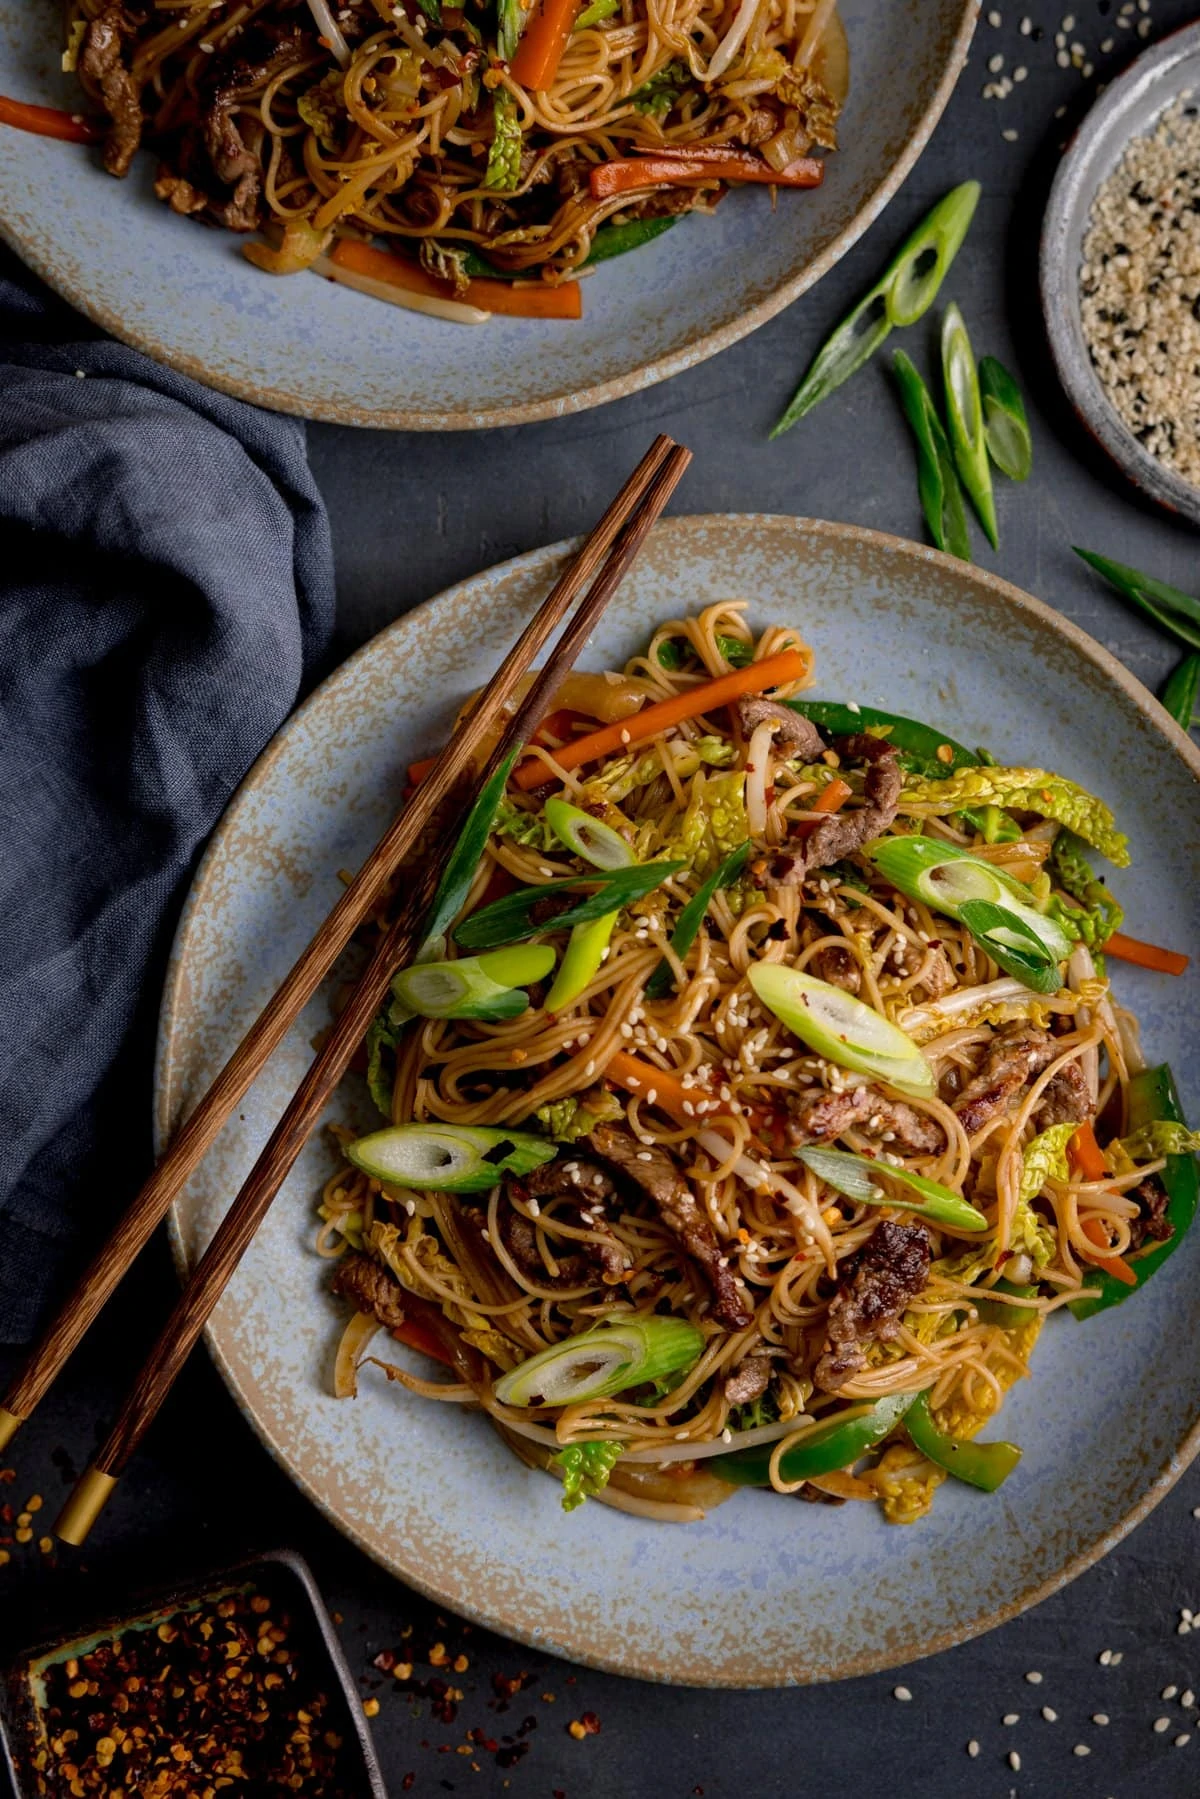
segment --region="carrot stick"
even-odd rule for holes
[[[1120,932],[1114,932],[1102,946],[1105,954],[1146,968],[1176,976],[1182,975],[1189,965],[1190,958],[1186,955],[1135,939]]]
[[[0,96],[0,123],[36,134],[78,143],[92,143],[104,139],[106,125],[64,111]]]
[[[433,299],[454,300],[486,311],[524,317],[577,319],[583,316],[579,283],[570,281],[555,285],[543,282],[524,284],[488,279],[470,280],[465,293],[456,295],[451,284],[434,278],[417,264],[355,239],[341,238],[329,252],[331,261],[353,273]]]
[[[1098,1254],[1085,1254],[1084,1259],[1102,1267],[1123,1283],[1132,1286],[1138,1285],[1138,1275],[1123,1257],[1113,1253],[1109,1247],[1103,1226],[1098,1217],[1091,1213],[1080,1220],[1082,1232],[1097,1248]]]
[[[823,180],[823,163],[817,159],[800,158],[779,172],[762,158],[731,153],[720,156],[712,154],[695,158],[659,156],[615,160],[595,166],[589,175],[592,199],[602,199],[633,190],[658,186],[691,185],[705,181],[726,181],[736,183],[760,183],[787,187],[814,188]]]
[[[684,720],[703,715],[744,695],[762,691],[802,677],[808,671],[808,658],[797,650],[787,650],[648,706],[619,722],[580,737],[555,752],[555,761],[568,770],[654,736]],[[514,780],[525,791],[548,783],[555,777],[539,759],[528,759],[516,769]]]
[[[433,1332],[417,1318],[406,1318],[400,1326],[390,1327],[389,1334],[396,1340],[448,1366],[453,1366],[453,1361]]]
[[[1105,1179],[1110,1172],[1097,1142],[1092,1124],[1086,1121],[1075,1131],[1068,1144],[1068,1158],[1078,1174],[1086,1181],[1093,1182]]]
[[[810,810],[817,813],[832,815],[839,811],[854,790],[841,777],[835,776],[813,801]],[[802,839],[809,837],[818,826],[813,822],[805,821],[798,827],[796,835]]]
[[[439,760],[438,755],[418,760],[408,766],[407,775],[409,785],[414,788],[420,785],[427,777]]]
[[[526,26],[511,66],[512,78],[530,91],[545,90],[551,86],[572,31],[579,8],[579,0],[536,0],[536,4]]]
[[[617,1051],[603,1070],[604,1076],[651,1104],[656,1104],[681,1122],[696,1121],[728,1112],[728,1106],[714,1099],[703,1086],[685,1087],[678,1076],[668,1073],[623,1051]],[[704,1112],[698,1109],[701,1102],[706,1102]]]

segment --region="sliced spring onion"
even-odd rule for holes
[[[776,963],[757,962],[748,969],[749,982],[759,1000],[814,1051],[840,1066],[873,1075],[900,1091],[927,1098],[937,1090],[931,1066],[915,1043],[876,1011],[849,993],[792,967]]]
[[[1005,1441],[978,1443],[968,1439],[954,1437],[940,1430],[934,1423],[928,1393],[921,1392],[904,1416],[905,1428],[914,1446],[926,1459],[943,1468],[954,1477],[983,1491],[993,1492],[1005,1481],[1020,1461],[1022,1452],[1016,1445]]]
[[[1200,654],[1192,654],[1185,658],[1176,668],[1168,679],[1162,691],[1162,704],[1185,732],[1190,730],[1197,721],[1197,690],[1200,683]]]
[[[994,936],[998,926],[1011,926],[1013,951],[1025,958],[1019,967],[993,956],[1004,969],[1023,981],[1033,938],[1043,953],[1034,959],[1047,967],[1065,960],[1073,947],[1056,920],[1035,910],[1029,888],[1003,869],[955,846],[916,835],[883,839],[868,847],[865,853],[899,892],[967,925],[991,954],[993,941],[1002,948],[1008,939]],[[1009,916],[1000,922],[990,913],[964,913],[964,907],[982,903],[1001,910]],[[1037,991],[1056,991],[1060,981],[1053,987],[1038,985]]]
[[[1027,479],[1032,469],[1032,441],[1022,395],[1014,379],[996,357],[986,356],[979,360],[978,371],[986,443],[992,460],[1009,479],[1020,482]]]
[[[682,909],[670,941],[672,951],[682,962],[699,932],[711,901],[716,892],[733,884],[744,870],[752,845],[748,841],[732,852],[713,872]],[[645,987],[645,996],[653,1001],[665,997],[670,990],[673,979],[673,970],[669,961],[664,957],[651,975]]]
[[[495,1385],[496,1397],[504,1404],[519,1407],[566,1405],[611,1396],[645,1382],[655,1381],[691,1368],[704,1350],[704,1335],[694,1326],[680,1318],[654,1316],[595,1327],[533,1356],[500,1378]]]
[[[1200,599],[1127,565],[1120,564],[1096,553],[1073,546],[1077,554],[1108,581],[1118,592],[1154,620],[1163,629],[1189,647],[1200,650]]]
[[[933,303],[947,271],[962,244],[972,220],[982,191],[979,182],[969,181],[953,189],[936,204],[916,228],[889,266],[888,315],[892,326],[907,326],[916,322]]]
[[[986,900],[966,900],[959,908],[957,916],[1000,968],[1019,979],[1032,990],[1044,994],[1057,993],[1063,984],[1060,964],[1022,913]]]
[[[547,823],[562,843],[576,855],[596,867],[609,872],[633,866],[636,860],[631,846],[619,831],[561,798],[552,798],[546,802],[544,811]]]
[[[965,508],[952,452],[933,399],[914,365],[904,353],[898,350],[892,360],[902,406],[916,442],[918,454],[918,490],[926,522],[936,548],[970,562],[970,545]]]
[[[771,439],[779,437],[866,363],[891,332],[887,301],[890,272],[867,293],[846,318],[842,320],[819,350],[791,401],[769,434]]]
[[[490,1127],[416,1123],[396,1126],[370,1134],[347,1147],[347,1158],[366,1173],[390,1186],[458,1192],[486,1191],[496,1186],[502,1174],[525,1175],[554,1157],[558,1146],[534,1134]]]
[[[442,876],[426,920],[422,945],[415,958],[418,963],[437,959],[444,951],[444,936],[454,918],[463,906],[487,842],[509,776],[521,749],[517,746],[482,789],[471,810]]]
[[[797,1155],[822,1181],[858,1204],[894,1204],[937,1223],[964,1231],[980,1231],[989,1228],[986,1217],[952,1190],[937,1182],[891,1164],[848,1152],[812,1146],[798,1149]],[[915,1203],[902,1196],[890,1196],[883,1183],[890,1179],[916,1193],[920,1199]]]
[[[552,1014],[565,1009],[582,993],[602,965],[619,914],[614,911],[588,923],[578,924],[572,930],[558,973],[545,1001],[545,1010]]]
[[[400,971],[392,980],[392,994],[406,1012],[421,1017],[492,1019],[518,1016],[529,1008],[528,994],[518,990],[547,976],[555,964],[555,952],[547,945],[527,945],[496,951],[484,956],[451,961],[416,964]]]
[[[978,375],[969,338],[959,307],[953,302],[946,308],[940,340],[950,442],[957,470],[991,545],[997,548],[998,534]]]
[[[454,931],[455,940],[464,948],[482,950],[503,946],[550,931],[573,928],[577,924],[587,923],[640,899],[685,865],[684,861],[674,860],[640,865],[593,877],[574,877],[516,891],[468,916]],[[585,878],[596,890],[583,896],[577,889]]]

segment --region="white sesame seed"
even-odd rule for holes
[[[989,72],[993,74],[997,74],[1004,68],[1004,56],[998,53],[989,58],[987,65]]]
[[[1021,1768],[1021,1759],[1019,1753],[1015,1751],[1011,1751],[1007,1758],[1009,1767],[1015,1772],[1019,1772]]]
[[[1185,1709],[1191,1709],[1195,1704],[1195,1695],[1189,1687],[1182,1695],[1180,1701],[1181,1706]]]
[[[1073,1754],[1078,1757],[1085,1757],[1091,1754],[1091,1748],[1086,1744],[1082,1743],[1078,1743],[1073,1746]]]
[[[1190,1634],[1192,1628],[1191,1624],[1185,1621],[1181,1621],[1176,1628],[1176,1634],[1181,1635]]]
[[[1111,1655],[1110,1665],[1114,1667],[1118,1666],[1123,1659],[1123,1652],[1119,1651],[1114,1651]]]
[[[972,1740],[967,1743],[966,1750],[967,1754],[972,1758],[978,1757],[980,1750],[980,1746],[977,1740]]]
[[[1001,135],[1004,140],[1011,143],[1018,140],[1018,131],[1013,128],[1009,128],[1002,131]]]
[[[1022,65],[1014,69],[1012,78],[1014,82],[1019,83],[1027,79],[1028,73],[1028,68]]]
[[[1045,1721],[1053,1723],[1057,1721],[1058,1715],[1054,1709],[1049,1706],[1044,1706],[1041,1711],[1041,1715]]]
[[[1011,1726],[1016,1725],[1019,1721],[1019,1714],[1013,1713],[1003,1715],[1002,1722],[1006,1726]]]
[[[1192,1509],[1191,1517],[1200,1520],[1200,1504]]]
[[[1195,1623],[1194,1615],[1191,1609],[1183,1606],[1180,1610],[1180,1616],[1189,1623]]]
[[[1024,1677],[1026,1682],[1032,1685],[1037,1685],[1041,1684],[1043,1680],[1043,1676],[1041,1672],[1037,1670],[1029,1670]]]
[[[1110,1721],[1108,1714],[1101,1712],[1092,1715],[1092,1722],[1098,1726],[1103,1727],[1108,1725]]]
[[[990,10],[987,16],[988,24],[994,28],[999,28],[1002,23],[1002,17],[999,11],[995,10]]]
[[[1171,1721],[1169,1717],[1164,1716],[1155,1720],[1153,1727],[1155,1733],[1162,1734],[1171,1728]]]
[[[1173,1739],[1174,1746],[1180,1748],[1184,1746],[1191,1740],[1190,1733],[1181,1733]]]
[[[1071,60],[1069,54],[1065,49],[1061,49],[1056,54],[1056,63],[1061,68],[1069,68]]]
[[[1066,14],[1061,21],[1061,28],[1064,33],[1068,33],[1074,29],[1076,22],[1074,14]]]
[[[1022,36],[1029,36],[1033,28],[1033,20],[1029,17],[1023,17],[1019,24],[1019,31]]]
[[[1089,80],[1093,77],[1095,70],[1093,63],[1085,60],[1082,65],[1081,72],[1082,79]]]
[[[903,1702],[907,1702],[911,1701],[912,1697],[911,1691],[905,1686],[900,1685],[893,1689],[893,1697],[898,1701]]]
[[[1098,1660],[1101,1665],[1107,1666],[1111,1664],[1112,1660],[1112,1651],[1109,1649],[1105,1649],[1098,1655]]]
[[[1161,1691],[1160,1697],[1165,1701],[1170,1700],[1176,1697],[1179,1691],[1178,1685],[1170,1684]]]

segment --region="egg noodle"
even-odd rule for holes
[[[814,146],[832,148],[848,75],[847,45],[832,0],[600,0],[565,13],[566,35],[556,62],[536,53],[545,2],[405,0],[186,0],[68,0],[67,64],[114,120],[105,155],[110,171],[123,176],[143,139],[161,158],[156,191],[173,209],[245,231],[267,230],[275,246],[249,245],[252,260],[278,274],[310,267],[335,237],[381,238],[418,258],[425,270],[462,293],[471,274],[566,276],[596,253],[627,247],[619,238],[597,243],[598,228],[711,207],[731,181],[792,181],[786,172]],[[742,158],[742,170],[716,162],[711,174],[658,169],[655,181],[624,168],[614,192],[594,192],[592,173],[647,152],[701,148]],[[468,266],[468,251],[486,255],[486,267]]]
[[[892,887],[872,859],[878,840],[791,880],[775,858],[829,816],[820,796],[836,778],[850,790],[841,816],[852,822],[870,803],[859,738],[831,735],[815,759],[800,759],[774,723],[722,706],[571,769],[557,755],[599,716],[621,716],[787,650],[800,651],[801,676],[771,696],[785,702],[810,684],[811,655],[790,628],[750,634],[740,602],[664,623],[619,677],[574,677],[533,750],[552,789],[511,779],[463,911],[468,918],[498,894],[589,872],[547,827],[542,800],[550,790],[620,832],[639,863],[677,857],[684,865],[620,913],[605,956],[572,1003],[550,1013],[541,983],[521,1016],[493,1023],[418,1017],[375,1044],[374,1086],[393,1121],[522,1128],[561,1140],[553,1177],[508,1178],[481,1195],[402,1189],[346,1166],[322,1194],[321,1252],[369,1258],[425,1320],[426,1341],[454,1370],[448,1382],[393,1365],[393,1376],[418,1395],[484,1409],[520,1455],[545,1467],[565,1446],[601,1442],[623,1447],[602,1498],[656,1518],[692,1520],[735,1490],[710,1470],[712,1454],[769,1445],[769,1484],[810,1497],[878,1499],[891,1520],[919,1517],[944,1474],[896,1427],[858,1473],[847,1467],[788,1481],[787,1458],[831,1420],[858,1418],[885,1396],[926,1392],[939,1430],[968,1439],[998,1410],[1049,1313],[1079,1299],[1088,1277],[1146,1246],[1147,1197],[1165,1159],[1121,1152],[1129,1080],[1142,1066],[1133,1019],[1118,1009],[1081,936],[1049,993],[1006,976],[966,925]],[[911,757],[883,842],[921,833],[932,845],[963,849],[1071,919],[1052,869],[1067,784],[1047,775],[1036,792],[982,756],[965,772],[915,773]],[[677,1381],[559,1406],[503,1404],[494,1383],[532,1355],[603,1323],[662,1316],[690,1320],[703,1348]],[[758,998],[750,977],[767,964],[804,972],[900,1028],[933,1072],[925,1095],[818,1054]],[[805,1145],[835,1146],[938,1183],[984,1215],[975,1229],[906,1210],[901,1187],[848,1198],[803,1160]],[[663,1151],[721,1251],[711,1263],[638,1174]],[[752,849],[739,878],[713,894],[699,933],[681,957],[669,947],[683,908],[721,860],[747,839]],[[887,1242],[918,1254],[917,1276],[884,1306],[861,1269]],[[989,843],[961,794],[988,776],[1007,828]],[[1101,804],[1073,788],[1073,819],[1121,857],[1124,849]],[[1101,1118],[1110,1143],[1102,1175],[1067,1154],[1068,1139]],[[338,1388],[353,1391],[354,1366],[378,1319],[362,1311],[344,1341]],[[719,1322],[715,1282],[729,1276],[743,1321]],[[645,991],[665,956],[671,977],[664,998]],[[604,1150],[619,1140],[635,1158],[616,1170]],[[603,1172],[593,1200],[577,1181],[598,1163]],[[562,952],[568,934],[548,928],[541,939]],[[1002,807],[1006,784],[1024,803]]]

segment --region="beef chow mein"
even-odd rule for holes
[[[848,78],[846,39],[831,0],[463,0],[175,0],[69,0],[65,63],[111,120],[104,156],[111,173],[124,176],[143,141],[160,159],[155,191],[173,210],[268,238],[245,245],[251,261],[278,275],[313,268],[405,304],[405,267],[437,292],[464,298],[473,279],[543,277],[542,286],[650,239],[686,211],[711,209],[731,184],[814,187],[823,169],[811,151],[832,149]]]
[[[1056,772],[1003,765],[910,718],[806,698],[812,657],[793,629],[749,633],[740,602],[663,624],[621,673],[569,676],[533,745],[479,794],[417,963],[399,972],[366,1044],[365,1074],[388,1125],[361,1138],[338,1132],[345,1162],[323,1190],[319,1249],[337,1260],[333,1289],[353,1310],[337,1352],[336,1391],[349,1397],[366,1360],[423,1398],[482,1409],[518,1456],[561,1477],[568,1510],[588,1495],[652,1518],[691,1522],[747,1484],[828,1503],[874,1500],[895,1523],[919,1518],[948,1474],[991,1492],[1012,1472],[1021,1451],[1004,1440],[974,1441],[1027,1365],[1048,1315],[1067,1307],[1082,1320],[1141,1285],[1178,1243],[1196,1206],[1197,1172],[1169,1070],[1145,1065],[1134,1018],[1111,997],[1104,954],[1146,960],[1088,855],[1126,865],[1127,845],[1104,802]],[[386,1334],[446,1366],[441,1372],[395,1353]]]

